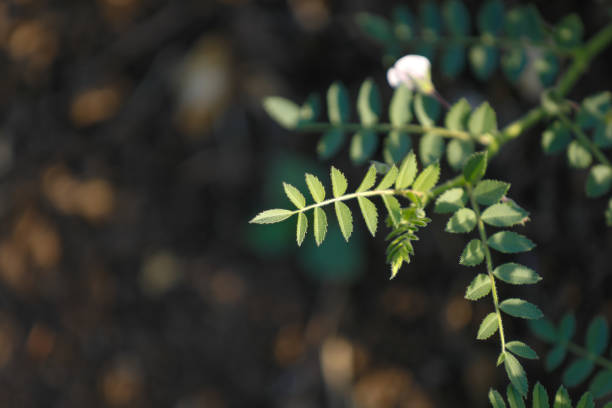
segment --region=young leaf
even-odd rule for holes
[[[408,152],[412,146],[412,142],[408,133],[403,131],[393,130],[387,136],[384,141],[383,152],[383,156],[386,162],[390,164],[394,164],[400,161]]]
[[[460,264],[467,266],[475,266],[481,263],[484,259],[484,249],[482,243],[479,239],[472,239],[466,246],[462,253],[460,260]]]
[[[520,341],[512,341],[507,343],[506,344],[506,348],[517,356],[529,359],[538,359],[537,353],[527,345]]]
[[[572,405],[571,400],[567,391],[563,385],[561,385],[558,390],[554,398],[554,401],[553,408],[572,408]]]
[[[398,170],[396,166],[392,166],[380,182],[378,186],[377,185],[376,190],[384,190],[390,188],[395,182],[397,178],[398,174]]]
[[[587,178],[586,189],[586,195],[589,197],[599,197],[608,193],[612,187],[612,167],[603,164],[599,164],[592,167]]]
[[[489,294],[492,288],[491,281],[490,277],[486,275],[481,273],[476,276],[469,285],[466,290],[465,297],[466,299],[475,301]]]
[[[567,156],[569,165],[575,168],[581,169],[586,168],[592,163],[592,156],[590,152],[579,142],[577,140],[573,140],[569,145],[567,152]]]
[[[577,14],[573,13],[566,16],[560,20],[555,29],[555,38],[561,47],[571,48],[577,46],[581,43],[584,30],[582,22],[580,18]]]
[[[548,353],[545,364],[546,370],[551,371],[555,369],[560,366],[565,358],[567,351],[566,346],[560,344],[556,346]]]
[[[558,74],[560,65],[559,60],[555,54],[549,51],[545,50],[542,56],[535,61],[535,68],[538,75],[543,86],[547,87],[551,86],[554,82]]]
[[[446,231],[452,233],[468,233],[472,231],[476,225],[477,221],[477,217],[473,210],[466,208],[461,208],[454,213],[448,221],[446,225]]]
[[[395,126],[401,126],[410,122],[412,118],[412,115],[410,107],[412,98],[412,91],[404,85],[401,85],[395,90],[389,106],[389,118],[391,123]]]
[[[284,190],[287,196],[294,205],[299,209],[304,208],[305,204],[305,199],[301,192],[296,188],[290,184],[283,182]]]
[[[556,342],[558,337],[557,330],[550,320],[543,318],[544,319],[533,320],[529,321],[530,328],[535,336],[542,340],[546,342],[552,343]]]
[[[586,347],[588,351],[595,355],[599,355],[603,353],[609,341],[609,331],[606,319],[602,316],[596,316],[588,326],[586,338]]]
[[[465,163],[470,156],[470,155],[474,153],[474,143],[470,140],[466,141],[457,139],[453,139],[447,144],[446,155],[448,164],[456,171],[462,169]]]
[[[411,151],[404,159],[399,169],[399,172],[395,184],[396,189],[404,189],[410,186],[414,180],[417,172],[417,165],[415,153]]]
[[[565,371],[563,375],[563,384],[569,387],[574,387],[582,382],[590,375],[594,368],[594,363],[590,360],[585,358],[581,358],[572,362]]]
[[[301,211],[298,215],[297,225],[296,232],[296,238],[298,246],[301,246],[307,232],[308,224],[307,216],[302,212]]]
[[[538,282],[542,279],[535,271],[522,265],[514,263],[506,263],[497,267],[492,273],[499,279],[507,283],[516,285],[529,284],[534,284]]]
[[[263,103],[264,109],[268,114],[271,117],[279,124],[285,128],[291,130],[296,128],[300,120],[300,109],[298,105],[287,99],[280,97],[265,97]]]
[[[337,125],[348,121],[350,116],[350,109],[348,93],[344,85],[340,82],[334,82],[329,88],[327,94],[328,116],[331,123]]]
[[[482,180],[476,186],[473,193],[476,200],[479,204],[484,205],[490,205],[498,203],[501,199],[507,192],[510,187],[510,184],[503,182],[495,180]]]
[[[305,176],[306,182],[312,197],[316,203],[319,203],[325,199],[325,190],[322,184],[319,179],[315,176],[307,173]]]
[[[381,111],[381,105],[380,94],[378,88],[372,79],[366,79],[363,83],[359,91],[357,105],[358,113],[362,124],[366,126],[371,126],[377,123],[380,117]]]
[[[510,231],[501,231],[491,236],[487,241],[488,245],[492,248],[503,253],[517,253],[529,251],[535,247],[534,243],[526,237],[520,234]]]
[[[462,188],[452,188],[440,195],[436,201],[435,205],[434,212],[439,213],[449,213],[454,212],[459,209],[464,207],[466,200],[466,194]]]
[[[445,120],[445,125],[448,129],[458,131],[463,131],[467,128],[467,124],[468,120],[471,110],[471,106],[465,98],[462,98],[451,107],[446,115]]]
[[[468,122],[469,131],[474,135],[478,136],[496,131],[497,129],[496,113],[491,107],[488,102],[483,102],[471,115]]]
[[[365,129],[359,131],[352,137],[349,149],[349,155],[352,161],[356,164],[363,164],[373,155],[377,148],[378,142],[378,138],[375,132],[371,130]]]
[[[498,50],[492,46],[479,44],[471,47],[469,50],[468,58],[471,65],[472,71],[477,78],[482,81],[487,80],[492,74],[497,66],[498,58]]]
[[[596,374],[590,384],[589,389],[593,395],[593,397],[598,399],[612,393],[612,370],[602,370]]]
[[[497,390],[490,389],[488,395],[489,400],[493,408],[506,408],[506,405],[502,397]]]
[[[373,164],[369,168],[360,185],[357,189],[356,192],[362,192],[366,191],[370,189],[374,186],[376,179],[376,168]]]
[[[419,175],[416,179],[413,185],[413,190],[421,192],[426,192],[433,188],[437,182],[440,174],[440,168],[438,163],[434,163],[426,167]]]
[[[332,166],[331,170],[332,192],[334,197],[337,198],[341,196],[346,192],[348,184],[346,178],[342,172],[336,168]]]
[[[335,210],[338,220],[341,231],[347,243],[353,231],[353,221],[351,211],[345,203],[338,201],[334,203]]]
[[[513,83],[517,82],[520,76],[527,64],[527,57],[526,53],[524,49],[520,47],[512,47],[503,54],[501,58],[501,67],[504,74],[509,81]]]
[[[292,211],[284,209],[270,209],[272,210],[267,210],[260,213],[248,222],[250,223],[261,224],[270,224],[280,222],[290,217],[293,213]]]
[[[515,298],[512,298],[502,301],[499,306],[501,310],[510,315],[515,317],[527,319],[539,319],[543,317],[542,311],[535,305],[531,303],[524,300]]]
[[[314,223],[313,227],[316,245],[319,247],[324,240],[327,232],[327,218],[325,213],[323,209],[317,206],[314,210]]]
[[[419,154],[421,161],[424,166],[428,165],[434,162],[438,161],[444,152],[444,138],[438,134],[434,132],[429,132],[421,137],[419,148]]]
[[[507,397],[510,408],[525,408],[525,404],[521,395],[512,384],[509,384],[507,388]]]
[[[498,317],[496,313],[489,313],[483,320],[479,328],[477,336],[477,340],[483,340],[487,339],[493,335],[498,329]]]
[[[581,398],[578,403],[576,407],[577,408],[595,408],[593,397],[590,392],[586,392]]]
[[[465,180],[471,183],[474,183],[480,180],[484,175],[486,171],[487,163],[487,151],[475,153],[469,157],[463,169],[463,172]]]
[[[394,226],[397,227],[401,221],[401,206],[397,199],[390,195],[384,195],[380,198],[382,198],[384,204],[388,211],[391,220]]]
[[[491,206],[484,210],[481,217],[484,222],[492,226],[501,227],[507,227],[515,225],[521,222],[529,214],[524,211],[507,203],[499,203]]]
[[[419,93],[415,95],[414,107],[415,113],[420,124],[426,127],[433,127],[438,119],[440,112],[440,106],[437,100],[429,96]]]
[[[343,143],[345,138],[345,134],[338,128],[333,128],[328,130],[327,130],[319,140],[316,148],[319,158],[324,159],[329,159],[338,152],[341,147]]]
[[[552,125],[547,128],[542,135],[541,143],[543,151],[547,154],[557,154],[564,150],[569,144],[572,138],[570,129],[566,125],[559,121],[555,121]]]
[[[374,204],[368,199],[364,197],[358,197],[358,203],[363,216],[370,233],[374,236],[377,228],[377,222],[378,216],[376,208]]]
[[[537,382],[533,389],[532,398],[533,404],[533,408],[550,408],[549,401],[549,397],[547,392],[540,382]]]
[[[506,353],[504,364],[507,374],[512,384],[516,389],[522,396],[526,396],[528,389],[528,384],[526,375],[524,370],[522,366],[516,358],[510,353]]]

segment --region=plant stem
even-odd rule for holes
[[[412,193],[418,196],[422,196],[423,193],[415,190],[409,189],[398,190],[394,189],[388,189],[384,190],[372,190],[352,193],[329,199],[316,203],[310,205],[300,209],[294,210],[293,213],[294,214],[307,211],[318,207],[322,207],[339,201],[344,201],[360,197],[376,196],[391,195],[404,195],[408,193]]]
[[[575,133],[578,140],[599,160],[599,162],[612,168],[612,164],[610,162],[595,143],[591,141],[578,125],[573,122],[563,113],[559,113],[558,116],[563,123],[570,128]]]
[[[572,351],[573,353],[590,360],[612,371],[612,361],[609,360],[601,356],[596,355],[592,353],[586,349],[572,342],[568,342],[567,345],[568,349]]]
[[[499,332],[501,344],[501,348],[502,354],[505,350],[505,338],[501,313],[499,306],[499,299],[496,287],[495,278],[493,274],[493,268],[492,257],[487,242],[487,237],[484,224],[481,218],[481,214],[477,203],[473,194],[471,183],[467,183],[467,188],[472,208],[476,214],[477,218],[477,224],[480,237],[484,249],[487,272],[491,282],[492,295],[495,311],[497,315]]]
[[[407,124],[399,126],[395,126],[389,123],[381,123],[370,126],[367,126],[360,123],[348,123],[334,124],[323,122],[317,122],[299,126],[297,131],[314,132],[323,131],[334,128],[346,131],[350,131],[371,130],[380,133],[392,131],[403,131],[411,133],[423,133],[434,132],[443,137],[454,138],[462,140],[472,140],[471,136],[468,132],[462,131],[452,130],[440,127],[430,127],[413,124]]]

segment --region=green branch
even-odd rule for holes
[[[598,159],[600,163],[608,166],[612,167],[611,163],[599,148],[582,130],[579,126],[570,120],[567,116],[562,113],[559,113],[558,116],[561,121],[574,132],[577,138],[582,144],[585,147]]]
[[[612,371],[612,361],[609,360],[601,356],[597,355],[578,345],[572,342],[567,342],[567,348],[575,354],[590,360],[599,365]]]
[[[346,131],[353,132],[364,130],[371,130],[380,133],[384,133],[392,131],[402,131],[410,133],[426,133],[433,132],[443,137],[460,139],[461,140],[473,140],[469,132],[448,129],[441,127],[431,127],[412,124],[407,124],[399,126],[395,126],[389,123],[383,123],[367,126],[360,123],[349,123],[333,124],[325,122],[315,122],[301,125],[295,130],[306,132],[318,132],[328,130],[333,128]]]

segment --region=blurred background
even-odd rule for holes
[[[416,246],[416,257],[391,283],[384,259],[384,233],[372,240],[359,218],[350,245],[345,243],[334,220],[325,244],[317,249],[310,234],[299,251],[295,244],[293,221],[273,226],[250,225],[246,222],[262,209],[288,205],[280,184],[284,180],[304,189],[303,172],[325,173],[330,163],[316,160],[317,135],[290,133],[276,125],[260,108],[263,96],[280,95],[301,103],[312,90],[323,94],[333,80],[342,79],[355,100],[360,82],[372,75],[389,101],[381,50],[356,28],[353,16],[362,10],[388,15],[397,1],[263,0],[90,0],[1,0],[0,5],[0,389],[0,405],[8,407],[173,407],[178,408],[279,407],[421,408],[455,406],[485,406],[488,387],[506,388],[505,372],[495,367],[498,341],[478,342],[474,339],[480,320],[492,309],[489,301],[470,303],[462,296],[475,271],[456,263],[467,239],[442,232],[447,218],[436,215]],[[539,304],[553,321],[569,309],[577,312],[579,334],[596,313],[612,321],[612,233],[603,224],[604,199],[587,199],[584,194],[585,171],[570,170],[562,157],[542,157],[539,127],[506,146],[490,167],[489,176],[512,182],[511,196],[533,214],[524,230],[539,246],[537,250],[512,259],[535,268],[545,279],[537,288],[520,288],[522,296]],[[465,96],[473,105],[489,99],[503,125],[537,103],[538,90],[527,85],[511,86],[500,73],[484,84],[467,71],[455,81],[440,79],[434,64],[434,83],[450,102]],[[545,19],[551,22],[572,11],[584,18],[586,38],[609,21],[599,2],[535,2]],[[611,51],[602,54],[570,96],[578,101],[590,93],[611,88]],[[540,379],[550,389],[558,388],[560,372],[547,375],[538,361],[525,363],[530,380]],[[532,337],[522,321],[507,319],[507,331],[533,345],[541,355],[548,349]],[[332,162],[355,183],[366,170],[349,163],[346,145]],[[480,2],[467,2],[473,12]],[[504,297],[516,289],[503,287]]]

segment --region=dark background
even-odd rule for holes
[[[280,182],[286,179],[302,189],[304,171],[324,173],[330,164],[316,161],[316,135],[285,132],[264,114],[259,101],[266,95],[281,95],[300,102],[312,91],[323,93],[334,79],[342,79],[355,100],[360,81],[371,75],[381,87],[385,102],[390,96],[379,49],[361,34],[352,21],[355,13],[363,10],[389,15],[394,2],[302,0],[281,1],[3,0],[0,7],[0,404],[9,407],[292,407],[396,407],[485,406],[488,387],[506,388],[506,374],[494,365],[499,346],[496,338],[481,343],[474,339],[480,320],[493,308],[488,300],[470,303],[462,298],[475,270],[457,265],[466,237],[443,233],[445,217],[437,216],[416,245],[416,258],[391,282],[384,258],[384,233],[371,240],[359,217],[350,246],[344,243],[332,218],[327,244],[316,250],[310,234],[301,250],[296,249],[293,220],[273,227],[246,224],[261,209],[287,205]],[[532,221],[522,231],[538,244],[537,250],[511,259],[535,268],[545,279],[535,288],[500,288],[503,298],[519,295],[538,304],[553,321],[569,310],[577,311],[579,343],[591,316],[602,313],[612,322],[611,231],[603,222],[604,199],[587,199],[584,193],[585,171],[570,170],[563,157],[543,157],[540,147],[540,126],[507,145],[491,164],[488,176],[512,182],[511,196],[532,213]],[[434,83],[451,102],[465,95],[473,105],[487,98],[495,108],[503,125],[538,103],[529,87],[511,86],[498,71],[488,83],[480,83],[467,71],[455,81],[442,80],[434,65]],[[610,20],[598,2],[539,2],[538,9],[549,22],[575,11],[585,20],[587,38]],[[611,51],[600,56],[570,96],[575,100],[610,87]],[[548,347],[532,338],[522,320],[505,319],[510,339],[524,339],[543,355]],[[525,362],[531,385],[538,378],[550,389],[558,388],[560,373],[545,374],[540,362]],[[353,188],[366,170],[349,164],[346,146],[332,162],[345,171]],[[474,13],[479,3],[469,2]]]

